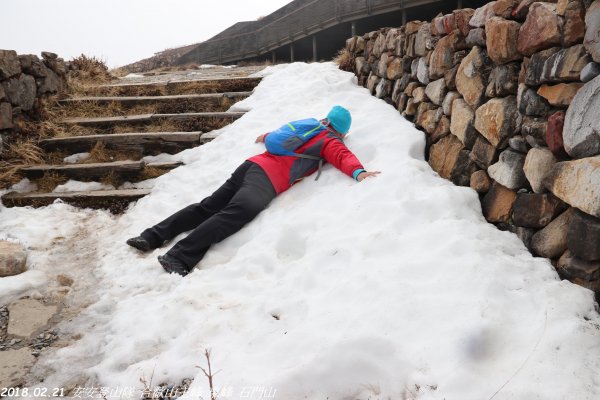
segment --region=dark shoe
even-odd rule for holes
[[[174,273],[178,274],[182,276],[186,276],[190,272],[187,266],[175,257],[168,255],[170,254],[166,254],[162,256],[158,256],[158,260],[166,272],[170,273]]]
[[[131,238],[126,241],[126,243],[130,246],[135,248],[143,252],[148,252],[152,250],[154,250],[153,249],[149,242],[140,236],[132,238]]]

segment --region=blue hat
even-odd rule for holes
[[[349,111],[342,106],[336,105],[330,111],[327,116],[327,118],[335,130],[342,134],[346,134],[349,130],[351,125],[351,115]]]

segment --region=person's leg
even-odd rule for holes
[[[178,242],[166,253],[181,261],[191,269],[200,261],[212,244],[219,242],[236,232],[253,219],[275,198],[276,193],[269,179],[260,166],[253,164],[247,171],[241,188],[233,197],[227,206],[203,222],[185,238]]]
[[[187,206],[169,217],[150,228],[145,230],[140,236],[148,242],[152,248],[158,248],[166,241],[171,239],[184,232],[192,230],[202,223],[207,219],[218,212],[227,205],[236,193],[242,186],[245,174],[248,169],[253,163],[246,161],[239,166],[225,183],[211,195],[200,202]]]

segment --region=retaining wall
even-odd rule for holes
[[[471,187],[479,193],[484,217],[502,229],[516,233],[534,255],[550,258],[561,276],[600,294],[600,75],[600,1],[570,0],[539,2],[528,0],[501,0],[491,2],[478,9],[461,9],[428,21],[411,21],[402,26],[382,29],[347,40],[346,47],[352,55],[349,66],[357,76],[359,84],[368,88],[372,94],[392,105],[426,134],[426,158],[433,169],[458,185]]]

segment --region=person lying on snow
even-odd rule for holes
[[[324,160],[359,182],[368,177],[375,176],[379,171],[367,172],[357,158],[342,141],[351,126],[351,116],[348,110],[340,106],[334,106],[324,120],[309,119],[291,122],[276,130],[257,137],[256,142],[264,142],[268,151],[252,157],[238,167],[228,180],[210,196],[198,203],[187,206],[161,222],[142,232],[140,236],[127,240],[127,244],[143,252],[152,251],[183,232],[192,231],[187,237],[179,241],[163,256],[158,256],[158,260],[166,271],[184,276],[201,260],[211,245],[221,241],[238,231],[265,209],[274,198],[308,175],[318,171],[317,180]]]

